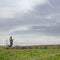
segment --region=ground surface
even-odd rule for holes
[[[2,47],[0,47],[0,60],[60,60],[60,49],[6,49]]]

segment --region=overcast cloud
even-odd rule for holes
[[[20,38],[16,37],[19,36],[21,37],[20,35],[23,34],[23,35],[22,36],[23,37],[25,36],[23,36],[25,33],[26,35],[25,35],[27,40],[31,38],[31,40],[34,40],[34,35],[35,37],[36,35],[35,42],[37,40],[41,41],[39,40],[45,40],[43,39],[47,40],[46,39],[49,41],[50,40],[54,40],[56,37],[56,41],[60,39],[59,37],[60,35],[60,0],[0,0],[0,37],[2,41],[3,37],[6,39],[5,37],[8,37],[10,35],[17,36],[15,37],[19,40]],[[37,36],[41,36],[42,34],[42,38],[37,39]],[[45,36],[47,36],[47,38],[41,39]],[[24,39],[21,38],[23,41]],[[27,37],[27,32],[28,34],[28,35]],[[30,37],[28,38],[27,39],[28,36]],[[33,37],[33,38],[31,37],[32,35]],[[49,36],[49,40],[48,38]],[[51,38],[52,37],[54,38]]]

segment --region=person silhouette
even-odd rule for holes
[[[10,44],[9,47],[12,47],[13,43],[13,40],[11,35],[9,39]]]

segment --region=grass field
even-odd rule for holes
[[[5,49],[4,47],[0,47],[0,60],[60,60],[60,49]]]

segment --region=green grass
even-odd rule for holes
[[[5,49],[5,47],[0,47],[0,60],[60,60],[60,49],[17,49],[19,50],[15,49]]]

